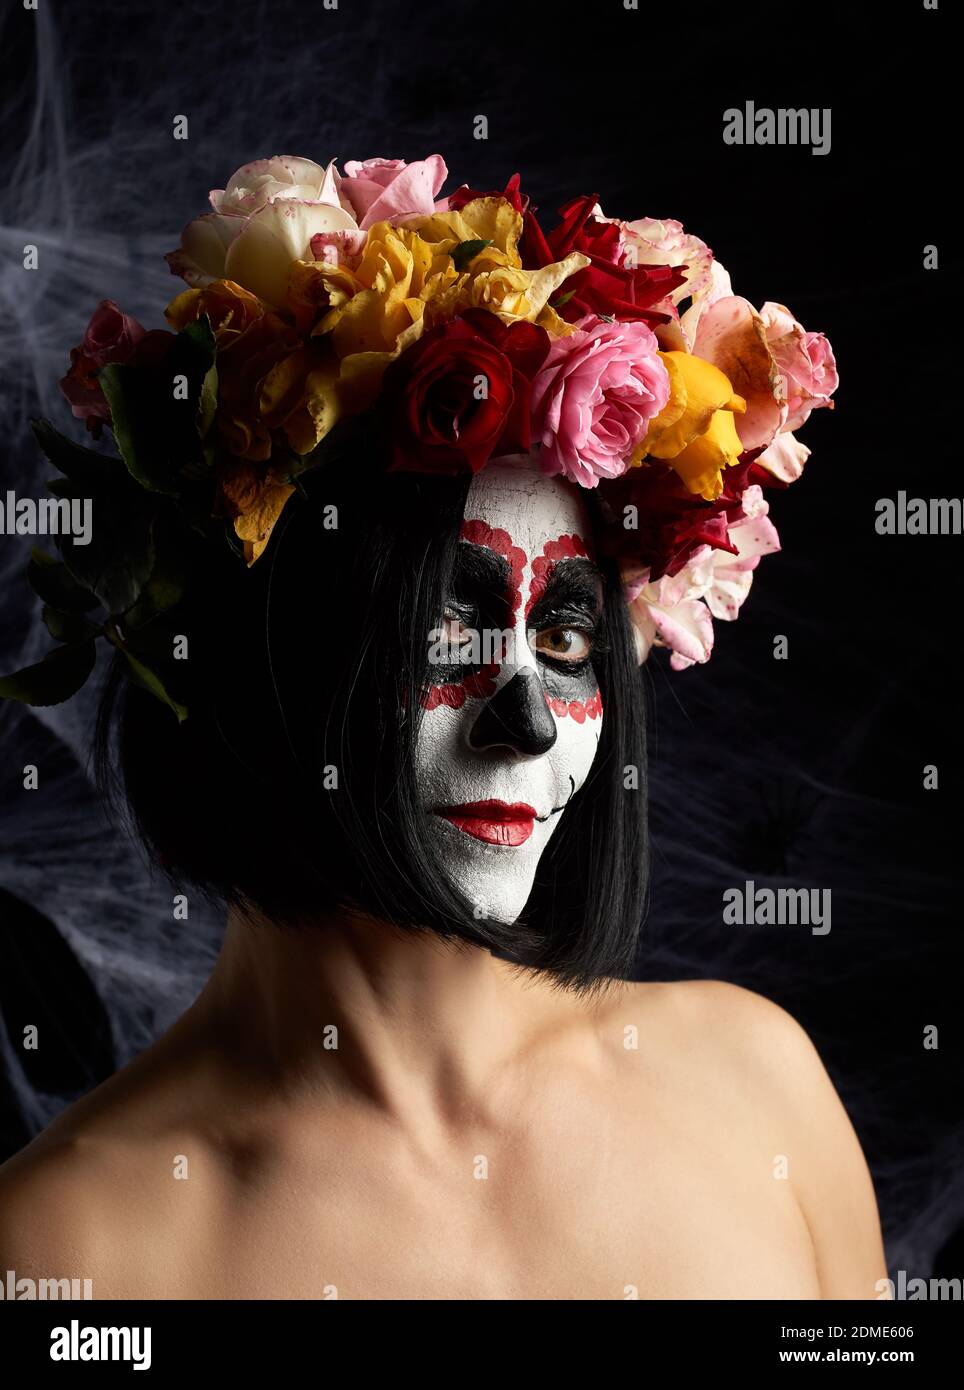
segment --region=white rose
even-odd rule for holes
[[[171,269],[193,287],[202,287],[217,279],[231,279],[275,309],[284,305],[291,264],[298,259],[313,259],[309,243],[317,234],[359,235],[355,217],[344,205],[339,193],[340,177],[333,161],[326,167],[295,156],[278,156],[244,165],[230,179],[225,189],[211,190],[212,213],[202,215],[184,227],[180,248],[166,256]]]

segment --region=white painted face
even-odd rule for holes
[[[583,785],[595,757],[602,724],[602,706],[590,656],[602,600],[602,583],[589,557],[590,537],[586,511],[574,484],[542,474],[529,455],[490,461],[472,481],[465,506],[456,575],[443,629],[433,634],[432,683],[424,693],[422,722],[415,754],[420,795],[450,883],[470,901],[478,918],[513,923],[521,913],[532,890],[537,865],[572,796]]]

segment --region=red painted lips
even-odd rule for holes
[[[477,839],[488,843],[509,846],[518,846],[526,842],[533,832],[536,813],[535,809],[526,803],[508,803],[498,800],[486,800],[452,807],[441,808],[436,813],[461,830]]]

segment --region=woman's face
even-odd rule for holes
[[[603,585],[592,559],[587,516],[577,488],[563,480],[543,476],[530,458],[520,456],[488,464],[473,480],[466,501],[452,589],[440,628],[429,635],[431,682],[422,695],[423,714],[416,750],[416,770],[422,801],[449,880],[473,905],[476,918],[512,922],[520,915],[529,896],[540,857],[573,796],[587,778],[598,745],[603,714],[592,658],[593,636],[601,622]]]

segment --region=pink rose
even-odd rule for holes
[[[330,267],[344,266],[352,269],[356,269],[363,255],[368,233],[360,229],[318,232],[311,237],[309,243],[309,250],[315,261],[324,261]]]
[[[826,335],[806,331],[783,305],[767,301],[760,310],[770,348],[786,383],[788,417],[783,429],[791,431],[797,429],[804,423],[813,409],[832,405],[830,398],[840,384],[833,352]]]
[[[680,670],[697,663],[703,664],[710,658],[714,638],[712,616],[701,595],[701,585],[694,584],[688,566],[674,576],[663,576],[658,582],[632,586],[636,589],[635,597],[627,595],[630,602],[629,613],[633,627],[638,659],[642,663],[647,659],[653,646],[668,647],[672,653],[670,663],[673,669]]]
[[[584,487],[596,487],[600,478],[615,478],[627,469],[632,452],[647,434],[650,420],[662,410],[669,400],[669,380],[654,333],[641,321],[607,322],[590,314],[579,321],[573,333],[554,341],[532,387],[533,439],[540,441],[540,465],[545,474],[559,474]]]
[[[703,313],[720,299],[732,296],[733,292],[729,274],[719,261],[712,259],[709,266],[705,283],[693,291],[692,303],[680,317],[679,324],[683,337],[683,342],[677,345],[688,351],[693,352],[700,319]]]
[[[773,441],[758,457],[756,462],[783,482],[789,484],[800,477],[811,450],[799,441],[791,431],[785,431],[777,434]]]
[[[786,422],[786,398],[782,378],[767,339],[765,324],[760,315],[750,302],[739,296],[722,296],[703,308],[696,328],[693,354],[720,369],[728,378],[734,391],[746,401],[746,412],[734,417],[737,430],[744,449],[766,448]]]
[[[350,201],[361,229],[366,230],[379,221],[417,215],[431,215],[435,210],[435,200],[449,172],[441,155],[431,155],[427,159],[407,164],[404,160],[375,158],[362,161],[347,161],[340,185],[340,193]]]
[[[742,499],[743,517],[729,527],[729,538],[737,549],[736,555],[707,547],[706,552],[695,561],[694,568],[703,586],[703,597],[713,617],[719,620],[735,620],[750,590],[753,574],[763,556],[780,551],[779,535],[768,515],[769,506],[759,485],[752,484],[745,489]]]
[[[838,384],[835,362],[828,342],[822,334],[807,333],[782,305],[767,303],[759,313],[748,300],[736,295],[723,295],[702,306],[698,319],[689,321],[693,334],[692,353],[718,367],[728,377],[735,392],[746,400],[746,411],[736,418],[736,426],[744,449],[768,448],[779,435],[800,426],[814,408],[831,404],[829,399]],[[680,321],[685,330],[690,311]]]

